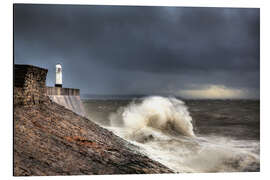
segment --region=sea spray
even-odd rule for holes
[[[257,171],[259,167],[259,155],[251,152],[258,147],[257,141],[241,141],[219,136],[195,136],[193,129],[192,119],[184,102],[178,99],[171,97],[163,97],[153,96],[134,100],[126,106],[118,108],[117,112],[109,114],[110,126],[108,128],[121,137],[140,147],[140,151],[153,159],[162,163],[177,172],[222,172],[245,171]]]
[[[109,117],[112,126],[122,126],[129,130],[130,136],[138,140],[141,139],[140,137],[144,136],[151,139],[151,138],[160,137],[162,133],[167,134],[177,134],[186,136],[191,137],[195,137],[193,130],[192,119],[184,102],[175,98],[171,97],[168,98],[156,96],[152,96],[141,100],[140,102],[134,101],[127,106],[118,110],[117,113],[112,113]]]

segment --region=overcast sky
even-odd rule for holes
[[[236,8],[197,8],[163,7],[99,6],[45,5],[20,5],[16,4],[14,10],[14,60],[16,64],[31,64],[48,69],[47,86],[54,86],[55,80],[55,63],[61,63],[63,68],[63,87],[81,88],[81,94],[93,94],[97,95],[116,94],[160,94],[181,96],[185,98],[259,98],[259,67],[260,61],[259,50],[259,37],[260,13],[259,9]]]

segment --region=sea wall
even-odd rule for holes
[[[49,95],[49,96],[52,101],[57,103],[71,110],[81,116],[85,117],[85,112],[84,107],[81,101],[80,96],[76,96],[62,95]]]
[[[44,103],[51,103],[50,99],[51,100],[82,116],[85,116],[85,113],[83,105],[80,99],[80,90],[71,88],[50,87],[46,87],[46,78],[48,70],[30,65],[21,65],[15,64],[14,67],[14,106],[22,105],[25,106],[31,106],[38,105]]]
[[[80,96],[80,89],[69,88],[53,87],[46,87],[46,93],[52,101],[53,101],[65,107],[82,116],[85,116],[85,112],[84,107],[81,101]]]
[[[46,176],[69,175],[126,174],[172,173],[173,171],[163,165],[132,149],[136,147],[133,145],[94,123],[89,119],[82,117],[61,105],[51,101],[46,93],[46,88],[45,83],[47,71],[48,70],[31,66],[27,66],[15,65],[14,72],[14,100],[13,127],[13,176]],[[69,96],[61,95],[60,100],[68,100],[63,103],[67,105],[69,100],[76,102],[80,102],[79,96]],[[54,96],[58,101],[58,94]],[[78,107],[73,103],[73,108]]]
[[[48,100],[48,96],[46,96],[46,77],[48,70],[30,65],[16,65],[18,64],[14,65],[14,80],[13,78],[14,85],[14,106],[21,105],[28,106],[32,106],[40,104],[45,102],[49,102]]]

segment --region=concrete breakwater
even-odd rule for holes
[[[46,93],[52,101],[53,101],[65,107],[70,110],[71,110],[79,115],[86,117],[85,116],[85,112],[84,107],[81,101],[80,96],[80,90],[78,89],[69,88],[53,87],[46,87]]]
[[[86,117],[85,116],[85,112],[84,107],[81,101],[80,96],[76,96],[60,95],[49,95],[49,97],[50,99],[58,104],[62,105],[68,109],[71,110],[79,115]]]

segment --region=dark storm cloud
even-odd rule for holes
[[[254,92],[257,98],[259,94],[259,9],[207,8],[154,7],[88,6],[37,5],[36,5],[15,5],[14,37],[15,41],[15,63],[22,63],[33,64],[49,68],[48,84],[52,85],[54,80],[54,65],[58,60],[63,64],[64,72],[64,83],[68,86],[76,86],[81,88],[82,92],[95,94],[166,93],[176,94],[180,90],[199,88],[214,84],[236,89],[244,89]]]

